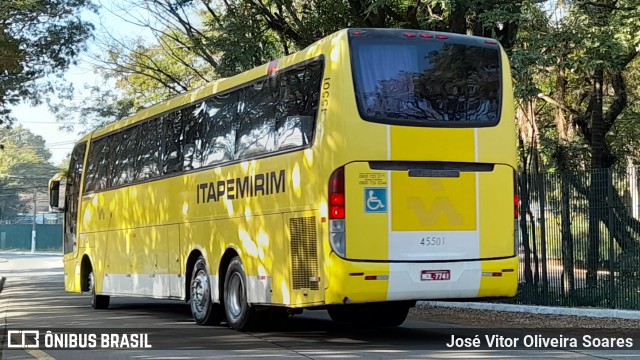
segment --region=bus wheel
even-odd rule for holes
[[[204,258],[201,255],[195,263],[192,273],[190,287],[190,300],[192,316],[197,324],[202,325],[219,325],[222,320],[222,315],[221,305],[213,302],[211,294],[212,290],[210,283],[210,279]]]
[[[345,323],[352,322],[354,319],[353,312],[348,309],[346,309],[342,307],[332,307],[328,309],[328,313],[331,319],[335,322],[341,323]]]
[[[390,303],[388,304],[378,304],[371,306],[365,306],[357,311],[354,317],[353,321],[355,325],[362,326],[385,327],[399,327],[407,318],[410,306],[405,304],[398,304]]]
[[[89,275],[89,283],[91,298],[91,306],[95,309],[108,309],[110,301],[110,296],[101,295],[97,295],[95,291],[95,277],[92,269]]]
[[[241,331],[251,329],[256,321],[256,316],[255,309],[249,306],[247,299],[246,275],[241,261],[238,257],[234,257],[230,263],[226,275],[224,286],[224,297],[225,311],[228,324],[231,328]]]
[[[409,310],[409,306],[403,305],[391,305],[393,306],[383,307],[379,313],[374,316],[376,319],[376,325],[383,327],[397,327],[401,325],[406,319],[408,315]]]

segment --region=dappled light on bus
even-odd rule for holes
[[[244,172],[248,171],[250,164],[250,162],[248,161],[242,161],[240,164],[242,171]]]
[[[325,138],[330,149],[335,150],[337,150],[342,143],[338,141],[337,142],[336,136],[332,136],[330,135]]]
[[[252,211],[250,207],[248,205],[245,209],[245,214],[244,212],[245,217],[247,220],[251,219],[252,215]],[[248,198],[247,201],[248,202],[249,202]]]
[[[244,249],[247,254],[253,257],[257,257],[258,255],[258,249],[250,234],[244,229],[240,228],[242,229],[238,229],[238,236],[242,245]]]
[[[328,204],[325,198],[320,203],[319,208],[319,212],[321,217],[326,218],[328,215]]]
[[[312,167],[314,164],[314,153],[312,149],[305,149],[303,153],[304,153],[304,158],[305,166],[308,168]]]
[[[188,201],[184,201],[183,203],[182,210],[182,214],[185,216],[189,215],[188,214],[189,208],[189,203]]]
[[[235,214],[234,209],[234,201],[228,198],[223,202],[229,216],[233,216]]]
[[[296,161],[296,163],[293,168],[291,175],[292,184],[293,188],[294,194],[297,198],[301,196],[301,185],[300,168],[298,163]]]
[[[332,49],[330,55],[330,59],[332,63],[336,63],[339,62],[341,55],[342,52],[341,39],[337,37],[333,39],[332,39],[331,43]]]
[[[268,276],[268,273],[265,267],[261,264],[259,264],[257,268],[258,272],[258,276]]]
[[[280,283],[281,294],[282,296],[282,300],[284,304],[291,304],[291,297],[288,286],[287,282],[283,279]]]
[[[92,213],[91,208],[90,210],[88,206],[85,210],[83,218],[83,221],[85,225],[86,226],[90,224],[92,219]]]
[[[268,250],[270,241],[269,240],[269,236],[261,226],[257,236],[257,240],[259,256],[260,260],[265,260],[265,250]]]

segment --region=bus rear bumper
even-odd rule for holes
[[[381,263],[348,261],[338,258],[333,255],[328,288],[326,289],[325,298],[327,305],[374,302],[414,300],[463,299],[511,297],[516,295],[518,280],[518,267],[519,259],[515,257],[492,260],[451,262],[441,263]]]

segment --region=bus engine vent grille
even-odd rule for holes
[[[291,258],[293,289],[304,289],[319,290],[318,273],[317,242],[316,227],[316,217],[301,217],[299,218],[291,218],[289,223],[291,238]]]

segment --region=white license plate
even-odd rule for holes
[[[421,273],[421,281],[425,281],[450,280],[450,270],[423,270]]]

